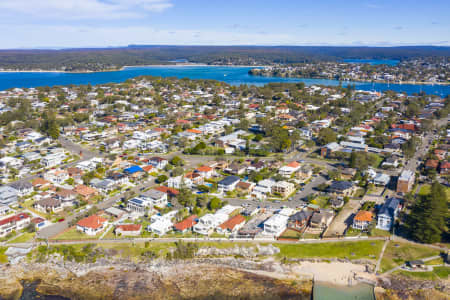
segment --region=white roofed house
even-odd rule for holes
[[[279,174],[286,177],[289,177],[294,173],[299,170],[301,166],[299,162],[293,161],[287,165],[280,168],[278,171]]]
[[[149,225],[148,224],[147,230],[150,232],[152,232],[160,236],[164,235],[171,230],[172,230],[173,225],[172,221],[168,218],[160,218],[160,219]]]
[[[156,206],[162,208],[166,206],[167,206],[168,202],[167,194],[163,192],[159,191],[155,189],[151,189],[150,191],[144,192],[142,196],[149,200],[152,206]]]
[[[275,214],[264,222],[264,229],[263,233],[267,235],[275,236],[279,236],[281,234],[286,230],[289,217],[284,215],[279,214]]]
[[[61,185],[62,184],[68,179],[70,178],[68,173],[66,170],[58,169],[53,169],[55,170],[50,170],[44,174],[44,178],[49,181],[53,183]]]
[[[19,193],[17,190],[9,186],[0,186],[0,206],[1,204],[5,205],[9,205],[16,204],[18,199]]]
[[[44,157],[41,159],[41,163],[47,168],[57,166],[61,164],[62,162],[66,157],[65,153],[63,152],[55,152],[57,153],[52,153],[48,154]]]
[[[149,159],[148,163],[158,169],[164,169],[164,167],[168,164],[168,160],[164,158],[158,157],[153,157]]]
[[[209,234],[213,230],[223,223],[228,220],[230,214],[234,211],[240,207],[226,205],[220,209],[214,214],[207,214],[200,218],[197,224],[193,226],[193,231],[200,234],[205,235]]]
[[[283,197],[286,197],[293,193],[295,190],[295,185],[292,183],[285,181],[278,181],[280,182],[276,182],[272,187],[272,194],[279,194]]]
[[[13,168],[17,169],[21,167],[23,165],[23,161],[20,159],[13,157],[9,156],[5,156],[5,157],[0,158],[0,168],[6,170],[9,168]]]
[[[191,180],[189,178],[185,178],[183,175],[179,175],[179,176],[169,178],[167,182],[167,186],[171,188],[180,189],[183,187],[190,188],[191,188],[193,184]]]
[[[127,205],[127,210],[131,212],[131,213],[144,214],[146,211],[152,207],[152,204],[150,200],[146,197],[139,196],[128,200]]]

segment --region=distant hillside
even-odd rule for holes
[[[126,65],[140,65],[167,64],[171,61],[182,59],[195,63],[216,64],[254,65],[280,63],[290,63],[309,62],[321,60],[336,60],[349,58],[366,59],[393,59],[402,60],[420,57],[450,57],[450,47],[422,46],[396,47],[334,47],[312,46],[183,46],[131,45],[127,47],[118,48],[65,49],[61,50],[0,50],[0,69],[8,69],[29,70],[33,69],[79,71],[96,71],[112,69],[117,69]]]

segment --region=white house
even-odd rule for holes
[[[163,208],[163,207],[167,206],[168,202],[167,194],[163,192],[153,189],[151,189],[140,196],[143,197],[150,201],[151,205]]]
[[[266,194],[270,194],[272,191],[272,187],[277,183],[273,180],[269,179],[265,179],[258,182],[253,191],[254,193],[258,193],[266,195]]]
[[[148,224],[147,230],[150,232],[152,232],[160,236],[164,235],[172,229],[173,225],[169,218],[160,218],[160,219],[153,223],[149,225]]]
[[[377,220],[377,228],[380,229],[389,231],[393,225],[396,217],[400,208],[400,200],[396,198],[389,198],[383,205],[380,209]]]
[[[179,175],[179,176],[169,178],[167,182],[167,186],[171,188],[180,189],[183,187],[190,188],[191,188],[193,184],[191,180],[189,178],[185,178],[183,175]]]
[[[19,213],[19,214],[8,217],[0,220],[0,237],[3,237],[14,231],[17,231],[24,228],[29,224],[31,219],[29,215],[25,213]]]
[[[164,169],[167,164],[168,164],[168,160],[160,157],[153,157],[149,159],[148,163],[154,167],[158,169]]]
[[[203,235],[207,235],[208,234],[214,229],[221,224],[225,222],[228,218],[228,214],[219,214],[215,213],[217,214],[207,214],[200,218],[197,224],[194,225],[193,230],[195,232]]]
[[[105,229],[108,223],[106,218],[101,217],[96,215],[92,215],[88,217],[81,220],[77,223],[77,230],[88,235],[93,236],[97,235]]]
[[[52,153],[47,155],[41,159],[41,163],[47,168],[48,168],[60,165],[62,162],[66,157],[66,155],[62,152],[55,152],[57,153]]]
[[[284,215],[279,214],[275,214],[264,222],[264,234],[274,236],[278,236],[286,230],[289,217]]]
[[[224,192],[233,191],[240,180],[240,177],[236,176],[229,176],[223,179],[218,182],[218,190]]]

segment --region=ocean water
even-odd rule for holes
[[[391,66],[396,66],[401,61],[397,60],[379,59],[344,59],[341,61],[348,63],[358,63],[374,65],[378,65],[385,64]]]
[[[339,286],[326,283],[319,282],[315,282],[313,290],[313,300],[375,300],[373,286],[366,284],[361,283],[351,287],[347,286]]]
[[[260,86],[272,82],[303,82],[307,85],[326,85],[335,86],[339,85],[339,81],[335,80],[321,79],[311,79],[289,78],[250,76],[248,72],[251,68],[247,67],[205,66],[150,66],[148,67],[129,67],[119,71],[88,73],[33,72],[6,72],[0,73],[0,90],[4,90],[16,87],[34,87],[43,86],[92,84],[92,85],[123,82],[131,78],[143,75],[148,75],[162,77],[171,77],[197,79],[209,79],[223,81],[232,85],[239,85],[243,84]],[[401,84],[373,83],[355,82],[342,82],[343,86],[350,84],[356,86],[356,89],[372,91],[381,91],[392,90],[398,92],[405,92],[409,94],[424,92],[428,94],[436,94],[444,97],[450,94],[450,85],[423,85]]]

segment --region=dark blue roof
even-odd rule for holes
[[[335,190],[346,190],[352,187],[353,185],[353,183],[349,181],[333,181],[330,187],[330,189]]]
[[[218,182],[218,184],[225,185],[230,185],[240,180],[240,177],[236,176],[229,176],[225,178]]]
[[[396,198],[389,198],[383,205],[380,209],[379,214],[380,215],[387,215],[393,217],[395,213],[395,212],[398,207],[400,203],[400,199]]]
[[[125,173],[134,174],[132,173],[141,172],[144,170],[139,166],[134,166],[130,167],[124,170]]]
[[[139,199],[135,198],[132,199],[128,201],[131,202],[132,202],[142,205],[143,201]]]

